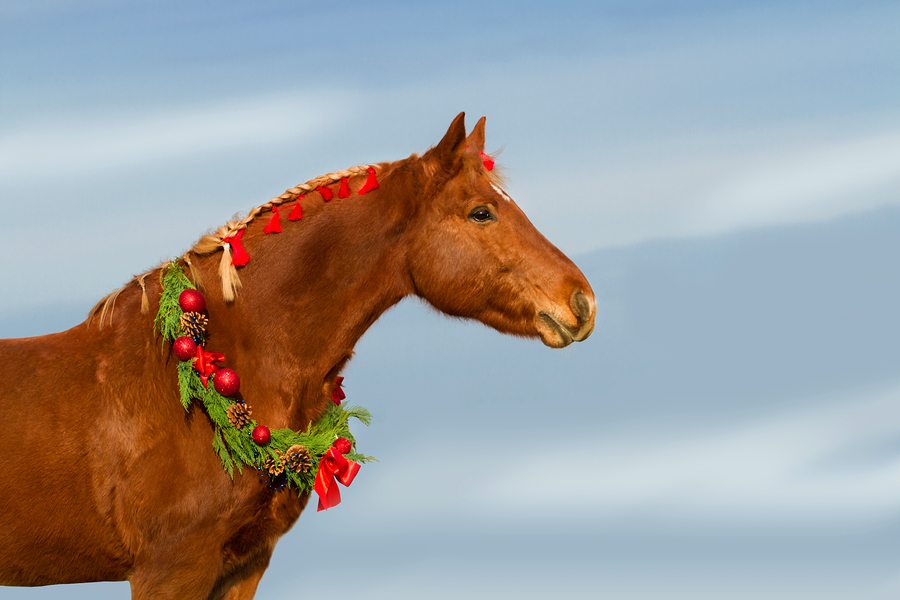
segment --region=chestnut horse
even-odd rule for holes
[[[175,362],[152,327],[161,288],[158,268],[128,283],[85,322],[64,332],[31,338],[0,340],[0,421],[17,433],[0,436],[0,584],[25,586],[128,579],[135,599],[252,599],[277,541],[296,521],[309,496],[269,488],[252,473],[228,478],[211,447],[213,428],[201,409],[185,413],[179,401]],[[264,235],[264,219],[245,219],[243,243],[253,261],[239,272],[243,283],[232,302],[229,290],[217,285],[221,255],[199,244],[187,252],[191,278],[203,286],[216,347],[241,374],[243,392],[254,404],[254,417],[274,427],[304,428],[324,413],[335,378],[349,360],[356,342],[381,314],[406,296],[418,295],[446,314],[478,320],[504,333],[538,338],[556,349],[586,338],[594,328],[594,292],[579,269],[535,229],[484,163],[484,117],[467,137],[461,112],[440,142],[423,155],[377,165],[379,188],[363,196],[328,202],[312,193],[305,198],[306,215],[276,235]],[[364,174],[349,178],[357,190]]]

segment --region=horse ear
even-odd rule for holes
[[[482,116],[478,121],[469,135],[467,139],[467,146],[471,149],[473,149],[477,152],[483,152],[485,143],[485,131],[486,117]]]
[[[427,153],[427,157],[435,159],[445,170],[453,170],[460,162],[466,139],[465,122],[464,124],[465,112],[460,112],[454,119],[450,125],[446,133],[438,144]]]

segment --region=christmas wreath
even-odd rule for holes
[[[368,425],[371,414],[364,408],[343,405],[344,393],[341,387],[342,377],[336,379],[331,403],[318,421],[309,425],[305,431],[296,431],[286,428],[272,430],[253,419],[250,405],[237,396],[240,390],[240,379],[235,371],[224,366],[225,356],[206,349],[208,320],[204,296],[187,277],[180,262],[174,260],[161,270],[162,292],[154,326],[180,362],[177,366],[180,401],[186,411],[195,399],[201,403],[214,427],[212,446],[227,473],[233,478],[235,468],[242,472],[244,466],[256,469],[262,479],[275,489],[293,488],[302,494],[315,490],[319,496],[318,511],[340,503],[340,494],[336,481],[349,486],[363,462],[374,460],[355,451],[355,440],[349,428],[350,419],[356,419]]]

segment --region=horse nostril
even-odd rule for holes
[[[571,302],[572,307],[575,314],[581,323],[588,321],[592,315],[592,309],[591,302],[584,293],[579,290],[573,294]]]

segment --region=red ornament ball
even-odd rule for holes
[[[259,425],[254,428],[251,435],[254,442],[258,445],[264,445],[268,444],[271,438],[271,434],[269,428],[264,425]]]
[[[227,368],[222,368],[215,372],[213,383],[216,391],[223,396],[230,397],[238,393],[240,386],[240,381],[238,375],[233,369]]]
[[[172,350],[174,354],[179,360],[184,361],[189,360],[195,356],[197,347],[196,343],[189,336],[182,336],[175,339],[172,346]]]
[[[179,307],[185,312],[193,312],[202,313],[206,311],[206,306],[205,299],[202,293],[195,289],[185,289],[179,296]]]
[[[333,446],[341,455],[346,454],[351,451],[352,445],[350,441],[345,438],[341,437],[334,441]]]

